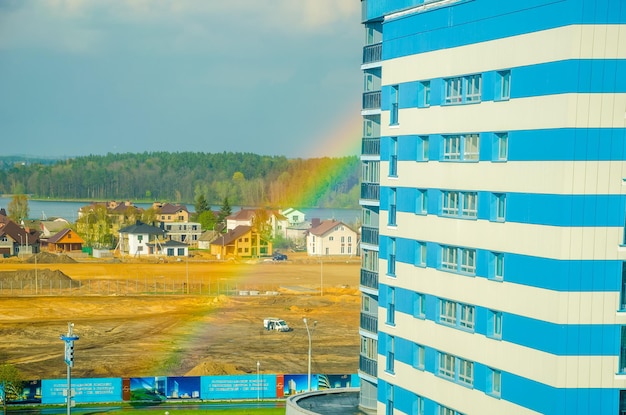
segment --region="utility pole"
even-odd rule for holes
[[[312,334],[317,324],[317,321],[314,321],[313,327],[310,331],[308,324],[308,321],[306,317],[302,319],[304,323],[307,331],[308,337],[308,370],[307,374],[308,382],[308,387],[307,391],[310,392],[311,390],[311,361],[312,347],[311,340]]]
[[[60,339],[64,341],[65,345],[65,362],[67,366],[67,392],[66,396],[67,404],[67,415],[71,415],[71,408],[74,403],[73,399],[74,394],[72,393],[71,382],[71,369],[74,365],[74,341],[78,340],[79,336],[75,335],[73,332],[73,328],[74,324],[70,322],[68,324],[68,331],[66,335],[60,335]]]

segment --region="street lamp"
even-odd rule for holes
[[[308,369],[307,373],[308,385],[308,389],[307,389],[310,393],[311,389],[311,353],[312,349],[311,344],[311,339],[312,333],[317,325],[317,321],[315,321],[314,320],[313,327],[310,331],[308,324],[307,318],[306,317],[302,319],[304,323],[307,331],[308,337]]]
[[[260,363],[261,362],[257,361],[257,401],[260,401]]]

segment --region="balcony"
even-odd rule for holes
[[[378,272],[362,269],[360,271],[360,285],[366,287],[371,288],[378,291]]]
[[[377,43],[370,45],[364,46],[363,51],[363,64],[373,63],[374,62],[378,62],[382,60],[382,43]]]
[[[376,315],[367,314],[365,313],[361,313],[360,316],[360,328],[364,330],[368,331],[372,333],[377,333],[378,331],[378,319]]]
[[[362,149],[361,151],[362,155],[369,155],[380,156],[380,137],[373,138],[367,137],[362,137]]]
[[[360,198],[362,199],[369,200],[380,201],[380,185],[377,183],[361,183],[361,191]]]
[[[379,245],[379,229],[374,227],[363,225],[361,231],[362,232],[361,237],[361,242],[372,245]]]
[[[370,359],[362,355],[360,355],[359,362],[359,370],[373,377],[377,377],[377,361],[372,359]]]
[[[367,110],[380,109],[381,107],[381,91],[372,91],[363,93],[363,97],[362,108],[363,110]]]

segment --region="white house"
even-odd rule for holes
[[[307,234],[306,241],[307,254],[318,256],[357,255],[358,237],[358,233],[346,225],[342,222],[333,220],[325,220],[310,229]]]
[[[119,242],[118,246],[121,253],[130,255],[139,256],[154,254],[154,251],[149,247],[155,243],[162,243],[158,238],[163,236],[165,232],[160,228],[146,224],[138,220],[135,224],[120,229],[119,234]]]
[[[288,208],[279,212],[288,219],[289,226],[294,226],[302,223],[306,221],[305,213],[294,208]]]
[[[167,232],[167,238],[168,240],[181,242],[190,245],[196,245],[202,234],[201,224],[194,222],[161,222],[161,228]]]
[[[159,243],[159,242],[147,244],[151,253],[155,253],[160,256],[177,257],[184,257],[188,256],[189,250],[189,246],[184,243],[172,240],[169,240],[163,243]]]

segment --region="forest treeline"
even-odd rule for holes
[[[333,158],[289,159],[282,156],[266,156],[247,153],[144,152],[85,156],[58,161],[52,164],[40,163],[15,163],[8,167],[0,168],[0,194],[28,194],[36,198],[99,200],[154,200],[181,203],[192,203],[202,194],[210,205],[218,205],[227,197],[232,205],[249,206],[284,207],[290,206],[305,207],[358,208],[359,190],[359,162],[356,156]]]

